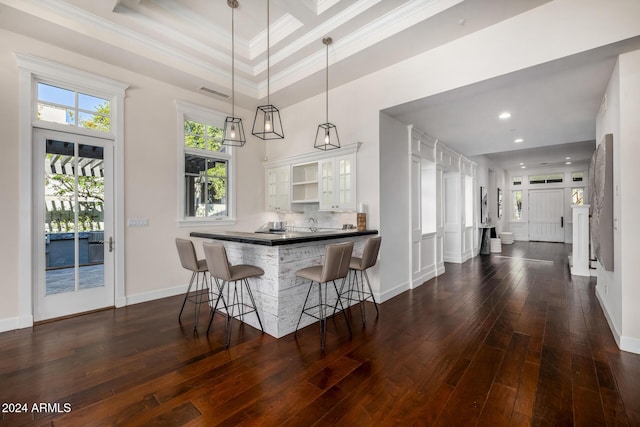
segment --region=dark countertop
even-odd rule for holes
[[[268,233],[243,232],[231,231],[207,232],[191,232],[189,236],[204,238],[253,244],[267,246],[275,246],[309,242],[367,235],[379,234],[377,230],[367,230],[363,231],[351,230],[333,230],[331,231],[305,232],[290,232],[274,234]]]

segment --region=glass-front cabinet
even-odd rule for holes
[[[355,193],[355,154],[351,154],[322,160],[318,163],[318,169],[320,188],[320,210],[343,211],[354,210],[356,206]]]
[[[291,207],[290,204],[290,165],[271,168],[267,168],[265,180],[266,186],[265,190],[266,198],[266,210],[271,211],[289,211]]]

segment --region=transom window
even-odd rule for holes
[[[522,183],[522,177],[513,177],[512,180],[512,185],[521,185]]]
[[[563,173],[553,173],[555,174],[537,175],[533,175],[529,176],[529,183],[532,184],[556,183],[562,183],[564,178]]]
[[[582,182],[584,173],[582,172],[572,172],[571,174],[572,182]]]
[[[37,82],[37,119],[44,121],[83,128],[92,129],[104,132],[109,132],[111,123],[111,102],[107,99],[39,82]]]
[[[232,219],[233,215],[232,202],[233,198],[232,171],[233,166],[232,148],[221,144],[223,133],[223,127],[224,117],[220,113],[210,112],[199,107],[184,103],[178,103],[179,120],[181,120],[182,173],[180,219],[189,222],[216,221]]]

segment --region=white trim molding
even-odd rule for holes
[[[32,245],[34,240],[33,221],[33,168],[32,164],[33,150],[33,127],[35,115],[35,81],[42,80],[102,96],[111,100],[111,130],[109,136],[114,142],[114,184],[115,190],[114,205],[115,219],[114,217],[115,238],[119,245],[115,260],[115,289],[114,302],[117,307],[125,305],[124,205],[124,97],[128,84],[31,55],[14,52],[19,73],[19,102],[18,106],[19,126],[19,163],[20,167],[19,180],[19,237],[20,245],[18,250],[19,266],[19,313],[15,325],[20,328],[33,326],[33,273],[34,257]],[[65,131],[71,133],[86,133],[88,130],[77,130],[66,127]]]

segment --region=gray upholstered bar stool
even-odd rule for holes
[[[350,303],[355,302],[359,302],[360,306],[363,326],[365,326],[366,319],[365,314],[364,302],[370,299],[374,304],[378,316],[379,314],[379,309],[374,297],[368,276],[366,270],[372,267],[376,264],[381,243],[381,236],[368,238],[365,243],[361,259],[357,257],[352,257],[350,263],[350,273],[347,288],[344,290],[344,281],[339,294]],[[365,289],[364,283],[364,279],[366,279],[368,290]],[[358,281],[358,271],[361,275]],[[333,310],[335,311],[337,307],[337,303]]]
[[[309,288],[296,328],[296,334],[303,314],[305,314],[319,320],[320,326],[320,338],[321,350],[324,351],[326,342],[326,325],[327,311],[330,306],[327,303],[327,294],[328,282],[332,282],[336,292],[337,300],[336,305],[338,304],[343,308],[339,293],[336,285],[335,280],[343,279],[343,285],[349,271],[349,266],[354,243],[352,242],[346,242],[344,243],[329,244],[325,246],[324,263],[321,265],[309,267],[297,271],[295,276],[310,280]],[[314,283],[318,283],[318,304],[307,307],[307,303]],[[350,325],[345,312],[345,319],[351,337],[351,330]]]
[[[183,301],[179,316],[179,322],[185,306],[187,299],[195,304],[195,310],[194,329],[197,328],[198,319],[200,311],[200,304],[209,303],[209,293],[208,284],[206,276],[207,269],[206,260],[197,260],[195,249],[191,240],[176,238],[175,240],[180,260],[183,268],[192,272],[191,279]],[[195,291],[191,294],[191,289],[194,283],[195,280]]]
[[[259,267],[245,264],[233,265],[229,263],[225,247],[221,244],[206,242],[203,245],[206,263],[210,274],[218,286],[219,293],[214,306],[212,308],[207,333],[209,333],[213,319],[219,303],[221,299],[227,313],[226,330],[226,346],[229,347],[232,327],[232,319],[235,318],[243,321],[245,315],[255,313],[262,332],[265,333],[252,292],[247,279],[251,277],[260,276],[264,274],[264,270]],[[229,301],[230,289],[227,287],[227,299],[225,302],[224,293],[224,287],[230,283],[233,283],[233,296]],[[244,301],[244,293],[242,288],[243,284],[250,299],[250,305]],[[234,312],[238,308],[238,313]]]

